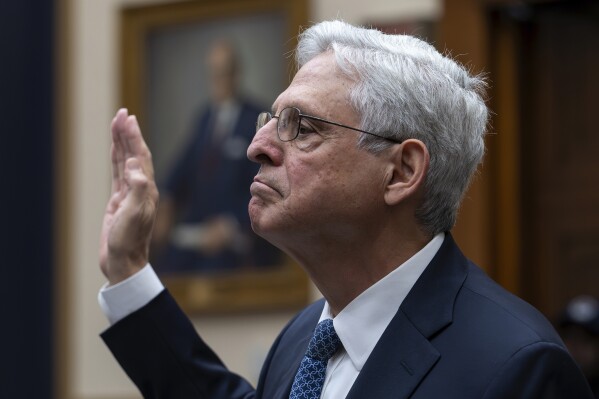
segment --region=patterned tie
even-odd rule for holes
[[[302,360],[291,389],[290,399],[316,399],[320,398],[325,376],[328,361],[338,349],[341,345],[339,338],[335,332],[332,319],[327,319],[320,322],[316,327],[306,353]]]

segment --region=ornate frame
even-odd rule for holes
[[[137,116],[143,129],[148,120],[146,101],[148,95],[145,84],[148,71],[148,49],[149,37],[173,28],[200,26],[218,20],[246,18],[262,14],[273,14],[282,19],[284,28],[280,39],[286,55],[296,46],[296,38],[301,26],[307,25],[307,0],[205,0],[200,1],[186,1],[124,8],[121,13],[121,103]],[[278,268],[259,270],[245,270],[213,275],[193,273],[163,276],[162,280],[186,312],[198,314],[214,314],[291,309],[304,306],[309,299],[309,284],[306,274],[292,261],[286,257],[284,263]],[[282,64],[291,72],[291,60],[285,59]],[[287,80],[293,73],[283,73]],[[151,138],[146,136],[151,148]],[[287,81],[282,83],[282,87],[288,85]]]

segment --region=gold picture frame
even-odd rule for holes
[[[288,58],[296,44],[296,38],[302,26],[308,24],[307,0],[202,0],[127,7],[121,10],[121,104],[137,116],[154,158],[157,176],[166,168],[168,156],[161,153],[171,142],[171,128],[184,118],[177,114],[184,108],[188,114],[198,100],[190,100],[197,90],[182,88],[182,94],[190,97],[179,101],[157,94],[147,79],[156,79],[156,62],[166,59],[170,61],[179,53],[186,58],[176,65],[188,66],[196,61],[184,45],[178,51],[176,43],[197,41],[199,48],[213,32],[241,30],[242,40],[251,40],[253,27],[259,26],[262,34],[260,41],[267,37],[271,41],[263,45],[274,50],[275,69],[267,76],[251,76],[248,81],[263,90],[257,90],[267,110],[274,99],[273,94],[284,90],[292,76],[292,59]],[[185,312],[193,314],[215,314],[296,309],[303,307],[309,300],[309,281],[302,269],[286,256],[282,256],[281,264],[270,268],[243,269],[224,273],[212,273],[180,272],[161,275],[163,281]],[[181,84],[181,73],[172,73],[173,82],[163,82],[163,86]],[[157,109],[169,115],[156,123]],[[161,40],[172,43],[164,48],[157,45]],[[192,72],[185,78],[190,81],[196,79]],[[168,129],[168,139],[160,140]],[[256,49],[264,43],[251,43]],[[180,125],[176,131],[189,130]],[[257,66],[253,71],[260,71],[263,67]],[[157,79],[164,81],[164,76]],[[161,127],[152,129],[162,123]]]

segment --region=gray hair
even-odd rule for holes
[[[295,56],[299,68],[321,53],[332,52],[341,71],[357,81],[350,91],[350,105],[361,115],[361,128],[388,137],[400,140],[418,139],[426,145],[430,154],[430,166],[425,181],[425,197],[415,215],[425,232],[432,234],[450,230],[455,223],[460,203],[470,180],[482,159],[484,152],[484,139],[488,118],[488,111],[483,97],[487,84],[482,76],[471,76],[467,70],[450,58],[439,53],[433,46],[415,37],[404,35],[387,35],[376,30],[355,27],[341,21],[328,21],[314,25],[301,33]],[[358,145],[376,154],[393,144],[363,133]]]

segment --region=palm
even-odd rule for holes
[[[106,208],[100,239],[100,268],[112,284],[129,276],[145,265],[148,259],[149,245],[158,197],[158,193],[154,182],[151,155],[141,135],[138,124],[134,117],[128,117],[126,110],[120,110],[113,121],[112,128],[112,146],[111,153],[113,174],[112,181],[112,193]]]
[[[129,190],[125,185],[121,190],[112,193],[106,208],[105,217],[104,215],[100,240],[100,265],[103,272],[107,275],[109,247],[115,248],[115,241],[119,242],[118,236],[122,237],[122,233],[119,229],[118,219],[123,217],[118,213],[122,214],[123,210],[121,203],[123,202]]]

